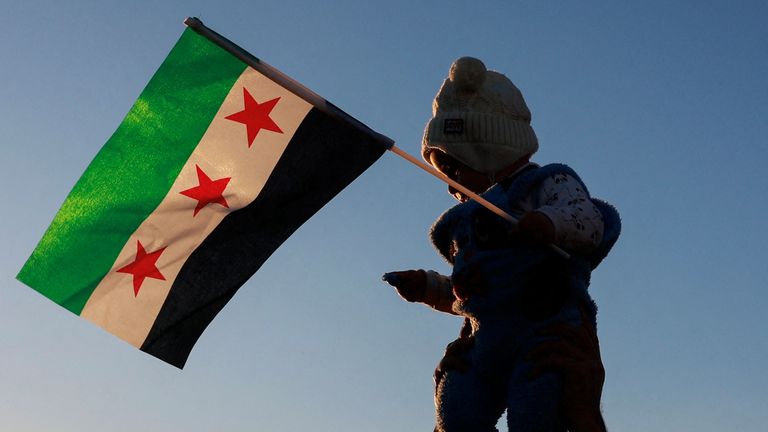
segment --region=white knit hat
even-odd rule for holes
[[[433,117],[426,126],[422,143],[422,156],[429,162],[429,153],[435,149],[441,150],[477,171],[491,175],[507,167],[522,157],[535,153],[539,147],[535,133],[530,125],[531,115],[519,89],[503,74],[488,70],[480,60],[470,57],[461,57],[452,64],[448,78],[443,83],[433,103]]]

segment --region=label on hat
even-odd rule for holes
[[[451,119],[444,119],[444,134],[462,134],[464,131],[464,119],[458,118]]]

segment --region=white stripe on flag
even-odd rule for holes
[[[229,212],[246,206],[257,197],[294,133],[310,110],[311,105],[249,67],[236,82],[225,99],[214,119],[167,195],[156,209],[140,226],[124,246],[111,270],[99,284],[80,315],[137,347],[141,346],[148,334],[167,296],[175,278],[188,257],[214,229]],[[280,97],[270,116],[284,133],[261,129],[249,149],[245,125],[225,118],[244,109],[244,86],[258,104]],[[200,167],[211,180],[232,177],[223,193],[229,208],[216,203],[208,204],[192,217],[198,201],[180,193],[199,185],[196,166]],[[137,242],[141,242],[148,254],[166,247],[155,264],[165,279],[145,278],[138,293],[134,294],[133,275],[116,271],[134,262],[137,252]]]

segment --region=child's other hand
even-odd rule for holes
[[[382,276],[382,280],[395,287],[399,295],[404,299],[410,302],[420,302],[424,299],[426,288],[426,272],[423,270],[406,270],[386,273]]]
[[[450,370],[456,370],[463,373],[467,371],[472,366],[465,353],[470,351],[474,345],[474,337],[470,335],[461,337],[448,344],[443,357],[440,361],[434,373],[434,378],[437,389],[446,372]]]

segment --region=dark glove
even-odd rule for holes
[[[404,299],[410,302],[423,302],[426,290],[426,272],[423,270],[408,270],[406,271],[399,271],[386,273],[382,276],[382,280],[395,287],[399,295]]]

